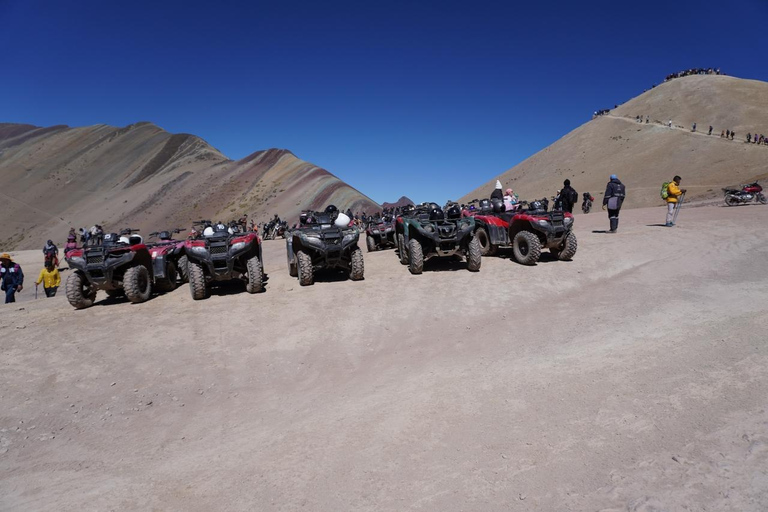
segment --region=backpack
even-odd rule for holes
[[[578,200],[578,194],[575,190],[571,188],[569,191],[569,199],[570,203],[575,204]]]
[[[664,182],[662,185],[660,193],[661,198],[665,200],[668,198],[668,190],[670,182]]]

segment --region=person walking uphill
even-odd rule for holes
[[[666,227],[674,226],[673,220],[675,211],[677,207],[681,196],[686,193],[686,189],[679,189],[681,178],[680,176],[675,176],[672,182],[669,183],[667,189],[667,196],[666,200],[667,204]]]
[[[41,271],[35,284],[39,285],[42,281],[46,297],[54,297],[61,283],[60,275],[58,269],[54,267],[53,263],[49,261]]]
[[[560,197],[562,208],[564,212],[572,213],[574,204],[578,201],[579,196],[576,190],[572,188],[569,179],[565,179],[563,188],[560,192]]]
[[[625,187],[618,178],[616,174],[610,175],[610,180],[606,188],[603,201],[603,210],[608,210],[610,226],[610,233],[616,233],[618,228],[619,220],[619,214],[623,201],[626,196],[625,191]]]
[[[9,253],[3,253],[0,257],[0,289],[6,293],[5,302],[6,304],[15,302],[15,293],[23,290],[23,283],[24,277],[23,272],[20,266],[12,261]]]

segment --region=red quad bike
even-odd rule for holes
[[[155,287],[156,291],[165,292],[173,291],[176,287],[178,277],[183,284],[188,281],[187,272],[187,259],[184,240],[172,240],[172,235],[182,232],[182,229],[178,228],[171,231],[163,231],[150,233],[149,237],[159,239],[147,245],[152,258]]]
[[[394,220],[390,215],[383,218],[377,218],[373,219],[367,224],[366,233],[366,243],[368,252],[373,252],[377,250],[391,247],[395,247],[395,225]]]
[[[201,235],[185,241],[188,275],[191,294],[195,301],[209,297],[211,282],[241,279],[246,282],[246,290],[249,294],[264,291],[264,281],[261,244],[261,240],[255,232],[244,232],[221,224],[211,225],[210,221],[201,221],[197,224],[205,225]]]
[[[484,255],[494,255],[499,248],[512,248],[515,259],[520,263],[526,265],[533,265],[539,260],[542,248],[548,248],[553,255],[561,260],[571,260],[577,251],[577,239],[572,230],[574,217],[571,213],[556,211],[547,212],[541,201],[521,202],[521,209],[505,213],[503,203],[497,200],[491,201],[486,199],[481,201],[474,216],[476,227],[475,235],[480,242]]]
[[[66,256],[69,267],[75,271],[69,275],[66,284],[66,293],[69,303],[77,309],[87,308],[93,305],[98,290],[105,290],[110,297],[125,295],[132,303],[140,303],[149,299],[152,290],[153,274],[152,260],[147,246],[143,244],[141,236],[134,235],[135,229],[124,229],[119,237],[116,233],[105,234],[102,244],[67,251]]]

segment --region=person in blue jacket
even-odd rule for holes
[[[20,266],[12,261],[11,256],[7,253],[3,253],[0,257],[0,289],[5,292],[5,302],[6,304],[15,302],[15,293],[22,291],[24,277],[23,272]]]

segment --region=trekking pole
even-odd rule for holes
[[[678,215],[681,208],[683,204],[685,196],[684,192],[680,197],[680,198],[675,209],[672,222],[674,224],[676,224]]]
[[[38,296],[38,285],[36,282],[35,291],[35,300],[37,300]]]

